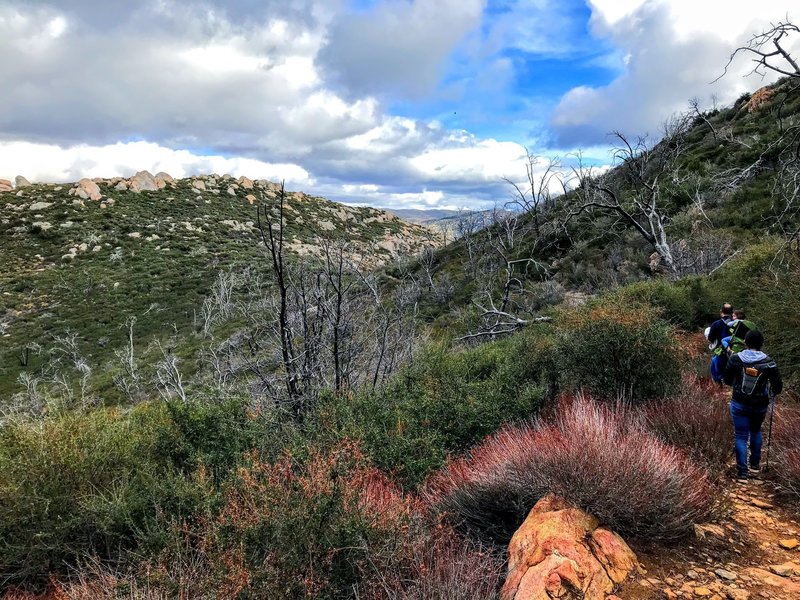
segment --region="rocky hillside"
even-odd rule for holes
[[[209,175],[176,180],[166,173],[141,172],[130,178],[84,179],[74,184],[31,184],[23,177],[0,181],[0,351],[0,398],[12,388],[19,368],[26,360],[26,346],[47,344],[50,337],[72,330],[91,352],[109,352],[124,335],[120,327],[129,316],[137,316],[139,335],[148,336],[166,330],[181,330],[192,323],[195,312],[219,271],[264,260],[256,213],[260,205],[277,205],[280,186],[272,181]],[[406,222],[385,211],[364,207],[353,208],[300,192],[288,192],[286,207],[287,248],[298,257],[320,254],[320,238],[345,241],[352,257],[369,269],[407,254],[414,254],[436,241],[430,229]]]

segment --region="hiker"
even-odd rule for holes
[[[770,404],[770,397],[782,392],[782,380],[776,364],[768,355],[761,351],[763,344],[763,335],[757,329],[752,329],[744,336],[744,350],[729,356],[724,374],[724,382],[732,387],[732,398],[730,404],[730,411],[735,432],[735,448],[737,467],[737,482],[745,482],[749,475],[757,475],[760,471],[762,440],[761,428]],[[748,467],[747,457],[748,439],[750,446],[750,459]]]
[[[712,352],[712,357],[710,363],[710,373],[714,382],[721,384],[727,359],[727,355],[723,346],[722,340],[730,335],[729,327],[733,320],[733,306],[729,303],[724,303],[720,310],[720,318],[707,328],[705,333],[709,344],[709,348]]]

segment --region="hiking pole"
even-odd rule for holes
[[[773,426],[773,422],[775,407],[776,396],[773,393],[771,396],[771,407],[769,425],[768,439],[766,455],[766,461],[764,471],[768,473],[769,467],[769,463],[771,443],[772,432]]]

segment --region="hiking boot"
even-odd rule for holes
[[[748,468],[748,472],[750,477],[759,477],[761,473],[761,468],[759,467],[752,467],[752,466]]]
[[[740,475],[735,478],[735,483],[737,484],[744,485],[748,483],[748,477],[745,475]]]

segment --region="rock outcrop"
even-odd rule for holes
[[[245,176],[242,176],[238,178],[237,182],[243,189],[248,190],[252,190],[254,187],[254,182]]]
[[[84,200],[93,200],[98,201],[102,199],[102,194],[97,184],[89,178],[82,178],[76,185],[76,186],[69,191],[69,195],[74,195]]]
[[[158,172],[155,176],[156,183],[160,189],[164,188],[168,183],[174,183],[174,179],[170,174],[163,172]]]
[[[637,567],[637,557],[618,534],[600,527],[597,519],[569,504],[561,498],[549,494],[537,503],[510,542],[508,576],[501,593],[501,600],[550,600],[554,598],[581,598],[587,600],[605,600],[611,596],[617,584],[623,582]]]
[[[12,183],[11,181],[4,179],[0,179],[0,192],[8,192],[13,190]]]
[[[31,186],[32,185],[25,177],[21,175],[17,175],[15,178],[15,187],[18,189]]]
[[[154,176],[146,170],[137,172],[133,177],[131,177],[128,183],[128,188],[132,191],[138,193],[142,191],[158,191],[160,188]]]

